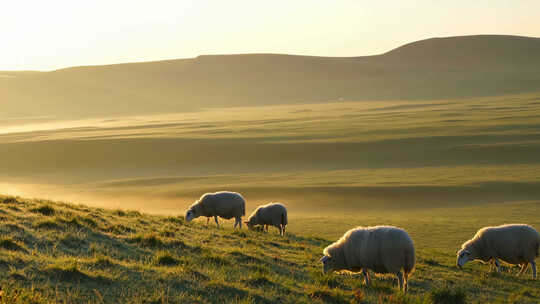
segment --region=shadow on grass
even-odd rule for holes
[[[78,269],[78,267],[74,264],[69,265],[55,265],[47,267],[44,271],[44,275],[55,279],[62,282],[68,282],[75,283],[88,282],[107,283],[111,283],[111,279],[101,276],[92,276]]]

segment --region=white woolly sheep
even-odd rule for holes
[[[253,230],[255,225],[263,225],[268,232],[268,225],[271,225],[277,227],[281,236],[285,236],[286,225],[288,224],[287,209],[283,204],[279,203],[270,203],[265,205],[260,206],[253,212],[245,223],[248,225],[249,229]]]
[[[508,224],[494,227],[484,227],[477,232],[473,238],[465,242],[457,254],[457,266],[461,268],[467,262],[473,260],[479,260],[483,262],[494,262],[498,272],[500,272],[500,260],[513,265],[520,265],[521,267],[518,276],[527,270],[529,262],[532,267],[532,277],[536,279],[536,265],[535,260],[539,255],[540,235],[533,227],[523,224]]]
[[[324,249],[324,255],[320,260],[323,264],[323,273],[335,271],[345,271],[358,272],[362,271],[366,285],[370,285],[370,276],[368,271],[371,270],[376,273],[391,273],[396,275],[398,279],[399,288],[406,292],[408,278],[415,266],[415,250],[413,242],[407,232],[400,228],[389,226],[375,226],[373,227],[359,227],[349,230],[337,241]]]
[[[199,200],[192,204],[186,211],[185,219],[189,222],[195,218],[202,216],[207,217],[207,224],[210,217],[213,217],[219,229],[218,216],[225,219],[235,218],[234,228],[242,226],[241,217],[245,215],[245,200],[239,193],[223,191],[221,192],[211,193],[207,193],[201,196]]]

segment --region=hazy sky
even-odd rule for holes
[[[304,0],[240,1],[231,0],[163,1],[110,0],[74,1],[34,0],[3,1],[0,5],[0,70],[48,70],[77,65],[88,65],[194,57],[201,54],[244,53],[283,53],[328,56],[356,56],[382,53],[408,42],[433,37],[478,34],[508,34],[540,37],[540,0],[478,0],[440,1],[436,0],[406,1],[339,0],[329,1]]]

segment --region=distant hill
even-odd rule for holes
[[[540,38],[490,35],[428,39],[408,44],[381,55],[360,57],[320,57],[268,54],[224,55],[200,56],[196,58],[151,62],[69,68],[50,72],[0,72],[0,95],[2,102],[0,117],[39,115],[66,116],[120,115],[147,113],[190,111],[205,107],[247,106],[323,102],[339,100],[437,99],[500,95],[540,91]]]

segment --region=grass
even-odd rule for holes
[[[29,211],[33,212],[43,214],[41,215],[51,216],[55,214],[55,210],[52,206],[46,205],[42,206],[41,206],[34,208],[33,208]]]
[[[142,234],[144,235],[139,235],[135,236],[132,240],[137,243],[141,246],[145,247],[156,248],[164,247],[165,245],[164,243],[159,236],[152,234]]]
[[[231,230],[232,221],[223,222],[224,228],[207,227],[203,220],[190,223],[164,216],[92,208],[53,202],[46,203],[56,211],[54,217],[34,212],[44,202],[19,198],[1,197],[0,211],[6,218],[0,225],[0,277],[4,294],[0,303],[55,303],[59,301],[74,303],[209,303],[222,302],[245,303],[401,303],[405,304],[456,303],[537,303],[540,299],[540,280],[530,280],[530,271],[522,277],[516,277],[517,269],[506,266],[501,274],[493,274],[487,265],[472,262],[460,271],[455,265],[455,253],[461,242],[471,237],[478,226],[477,214],[482,212],[488,223],[500,223],[506,221],[527,222],[540,227],[536,214],[540,213],[540,202],[531,202],[423,209],[408,213],[401,211],[391,215],[368,210],[353,217],[341,216],[323,218],[291,217],[291,232],[283,238],[274,233]],[[406,296],[397,290],[394,276],[373,276],[371,287],[364,286],[362,275],[352,274],[322,275],[318,260],[324,247],[353,225],[369,225],[378,223],[391,224],[406,228],[414,239],[417,249],[417,267],[409,282],[409,292]],[[12,211],[10,205],[18,205],[20,210]],[[91,224],[86,223],[85,218],[92,218]],[[121,226],[127,229],[108,229]]]
[[[160,251],[161,252],[157,252],[154,256],[154,263],[155,265],[166,266],[171,266],[176,265],[180,262],[179,261],[178,259],[168,252]]]
[[[466,299],[466,295],[465,291],[461,289],[457,289],[444,286],[446,287],[440,287],[436,289],[431,291],[429,296],[430,300],[434,303],[441,304],[463,304],[467,303]]]
[[[25,250],[24,245],[21,244],[21,243],[8,238],[2,237],[4,238],[0,238],[0,248],[12,251],[23,251]]]

